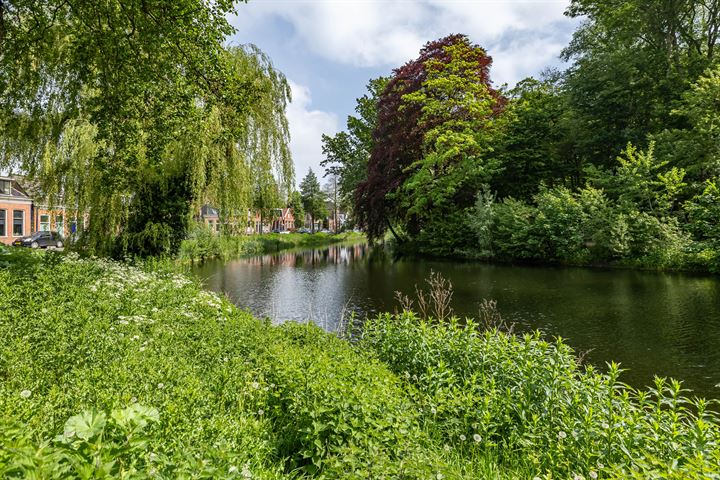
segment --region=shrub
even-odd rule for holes
[[[366,323],[360,344],[412,384],[428,430],[438,441],[453,445],[469,454],[478,449],[499,454],[500,463],[517,463],[517,455],[528,463],[530,469],[551,478],[631,477],[642,478],[716,478],[720,473],[720,427],[716,413],[710,409],[710,401],[685,399],[679,382],[656,378],[655,389],[636,391],[619,382],[620,369],[614,364],[609,365],[607,374],[600,373],[591,367],[580,367],[571,349],[561,341],[547,342],[538,333],[516,336],[494,330],[481,332],[473,321],[437,323],[431,319],[421,320],[407,311],[398,316],[382,315]]]

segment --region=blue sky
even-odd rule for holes
[[[344,128],[346,116],[353,113],[356,98],[363,95],[367,81],[377,76],[390,74],[392,69],[416,57],[423,44],[452,33],[464,33],[487,50],[494,60],[490,75],[495,85],[512,84],[530,75],[537,75],[546,68],[561,65],[558,56],[569,40],[578,22],[563,16],[568,0],[259,0],[237,4],[237,15],[229,19],[238,31],[230,40],[231,44],[253,43],[270,55],[276,67],[288,76],[293,92],[293,101],[287,111],[291,134],[291,145],[298,183],[311,166],[321,176],[321,135],[334,133]]]

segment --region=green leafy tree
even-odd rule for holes
[[[528,200],[539,191],[541,185],[551,186],[556,185],[578,186],[582,173],[572,148],[572,126],[568,116],[567,98],[557,80],[550,78],[542,80],[528,78],[518,83],[508,94],[508,102],[503,115],[496,121],[497,133],[492,142],[494,150],[493,155],[498,161],[502,170],[492,178],[491,185],[501,199],[508,196]]]
[[[687,128],[669,128],[653,137],[657,142],[659,151],[675,165],[686,170],[696,192],[703,189],[706,181],[720,175],[720,66],[708,70],[684,93],[678,107],[672,113],[686,124]]]
[[[231,1],[182,0],[170,3],[146,2],[66,2],[58,0],[39,2],[23,0],[0,4],[2,43],[0,52],[0,160],[5,168],[17,169],[39,180],[48,192],[62,193],[65,203],[81,215],[89,213],[89,229],[84,232],[83,243],[97,253],[172,254],[183,237],[195,207],[208,201],[219,207],[221,214],[227,217],[250,207],[258,183],[274,170],[282,187],[292,184],[292,168],[288,148],[288,131],[284,111],[291,91],[283,75],[275,70],[268,57],[252,46],[224,48],[225,38],[234,31],[225,17],[235,10]]]
[[[452,35],[425,45],[417,59],[396,70],[378,101],[378,116],[373,149],[368,165],[368,177],[357,189],[355,206],[359,221],[371,239],[381,238],[388,227],[399,240],[404,239],[392,224],[397,223],[406,236],[421,242],[441,241],[443,250],[461,237],[459,232],[465,219],[463,210],[473,204],[478,187],[496,171],[497,166],[489,155],[488,135],[492,117],[502,109],[502,98],[490,87],[489,72],[491,59],[481,47],[472,44],[464,35]]]
[[[287,206],[292,209],[294,218],[294,224],[295,228],[300,228],[304,227],[305,217],[305,212],[302,199],[301,193],[297,191],[293,190],[289,197]]]
[[[346,131],[340,132],[333,136],[323,135],[322,139],[325,158],[320,164],[326,169],[326,176],[336,176],[340,199],[339,201],[346,211],[352,207],[354,194],[359,184],[367,179],[367,164],[374,145],[373,134],[377,119],[377,103],[380,95],[387,85],[388,78],[380,77],[369,81],[367,88],[368,93],[357,99],[355,109],[357,116],[348,116],[346,124]]]
[[[614,172],[599,169],[592,167],[588,168],[588,175],[590,182],[604,190],[621,204],[633,209],[638,209],[660,216],[668,213],[673,209],[685,186],[684,180],[685,171],[676,167],[668,168],[668,161],[656,161],[654,153],[654,145],[652,142],[646,151],[639,150],[630,143],[617,159],[618,165]]]
[[[311,216],[312,228],[313,234],[315,230],[316,219],[327,216],[326,197],[321,188],[317,177],[310,168],[308,173],[303,179],[300,185],[300,192],[304,211]]]

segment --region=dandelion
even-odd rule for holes
[[[259,409],[258,411],[258,415],[262,415],[261,416],[264,414],[264,410],[263,409]]]
[[[444,450],[446,451],[450,451],[451,447],[449,445],[445,444],[444,446]]]
[[[594,480],[595,480],[599,477],[598,476],[597,472],[594,471],[590,471],[589,474],[590,478]]]
[[[605,466],[603,465],[605,464],[599,463],[597,465],[600,470],[604,469]]]
[[[434,416],[437,412],[435,407],[434,407],[431,408],[431,412]]]
[[[461,441],[466,441],[466,437],[467,438],[464,434],[461,434],[459,437]]]
[[[575,474],[573,477],[573,480],[585,480],[583,476],[579,474]]]
[[[259,387],[259,383],[257,382],[252,382],[251,386],[255,389],[258,389]]]
[[[33,393],[29,390],[25,389],[20,392],[20,396],[25,399],[29,398],[32,394]]]
[[[558,435],[558,439],[562,440],[563,439],[567,438],[567,436],[566,432],[562,431],[559,431]]]
[[[479,443],[481,440],[481,436],[477,433],[473,435],[473,440],[477,443]]]
[[[160,389],[164,389],[165,386],[164,383],[158,383],[157,388]]]
[[[133,396],[131,399],[131,403],[135,403],[137,402],[137,398]]]

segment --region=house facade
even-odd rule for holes
[[[32,234],[32,225],[33,203],[32,199],[14,177],[0,177],[0,243],[8,245],[18,238]]]
[[[17,239],[39,231],[54,231],[60,233],[63,238],[69,238],[76,232],[77,224],[75,216],[70,214],[63,205],[52,205],[41,200],[42,196],[38,189],[33,187],[32,183],[20,176],[0,176],[0,243],[8,245]],[[81,219],[84,226],[87,222],[88,218],[87,214]]]
[[[221,230],[221,223],[228,225],[231,232],[243,232],[247,234],[262,233],[269,233],[275,230],[286,231],[294,231],[295,217],[291,208],[284,208],[274,209],[269,217],[261,217],[260,211],[247,210],[245,222],[239,221],[240,216],[236,215],[233,220],[228,222],[220,219],[219,211],[207,204],[201,207],[196,218],[199,222],[207,227],[214,232],[219,233]]]

